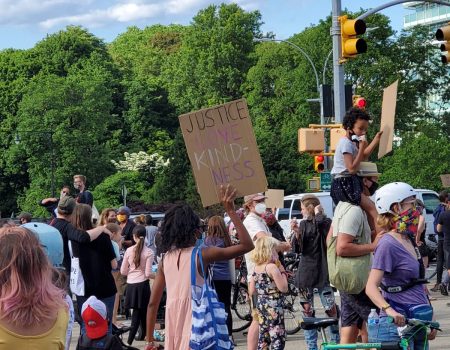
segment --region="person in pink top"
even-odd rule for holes
[[[188,350],[192,324],[191,289],[191,255],[197,240],[201,236],[202,230],[200,219],[187,204],[176,204],[166,212],[161,232],[162,242],[162,250],[165,254],[158,267],[147,314],[147,341],[146,350],[157,349],[153,336],[157,311],[164,289],[167,288],[167,295],[165,317],[165,350]],[[223,248],[217,247],[204,247],[201,251],[203,262],[207,265],[219,261],[229,260],[242,255],[254,248],[253,242],[234,209],[235,189],[229,185],[225,188],[221,187],[220,197],[225,209],[235,226],[240,238],[239,244]],[[204,282],[199,273],[200,266],[197,266],[196,277],[199,285]]]
[[[151,273],[151,269],[153,258],[153,254],[152,250],[146,247],[144,240],[146,236],[146,231],[145,226],[137,225],[133,230],[133,239],[136,244],[126,250],[120,270],[121,274],[127,276],[127,287],[125,303],[125,307],[129,309],[133,309],[132,316],[132,321],[127,344],[131,345],[140,326],[144,332],[146,328],[147,306],[150,299],[150,289],[149,280]]]

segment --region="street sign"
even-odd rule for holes
[[[330,172],[321,172],[320,175],[320,190],[323,191],[330,191],[331,189],[331,184],[332,178]]]
[[[320,178],[318,177],[313,177],[307,180],[307,190],[310,191],[319,191],[320,187]]]

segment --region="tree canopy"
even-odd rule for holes
[[[185,201],[200,209],[201,205],[178,124],[178,115],[195,110],[245,97],[247,102],[270,188],[283,188],[286,194],[305,192],[307,179],[314,175],[312,156],[297,152],[297,129],[320,121],[319,103],[306,101],[319,97],[311,64],[299,50],[283,42],[259,42],[255,39],[273,36],[261,32],[262,17],[258,11],[247,12],[235,4],[210,5],[197,13],[190,25],[156,25],[143,28],[131,27],[108,44],[82,27],[72,26],[46,37],[29,50],[4,50],[0,53],[0,210],[4,217],[23,209],[38,215],[46,215],[37,201],[50,195],[53,172],[56,189],[72,182],[72,176],[77,173],[86,175],[98,208],[117,206],[123,201],[122,190],[127,187],[127,200],[155,204]],[[379,128],[383,89],[399,78],[395,134],[399,142],[392,153],[379,162],[383,183],[396,180],[406,181],[417,187],[440,190],[439,174],[450,173],[450,110],[447,102],[450,96],[450,75],[447,67],[441,65],[438,50],[432,43],[428,28],[418,27],[397,33],[391,28],[388,18],[377,14],[367,18],[368,52],[345,63],[345,81],[368,100],[367,110],[374,117],[369,132],[372,137]],[[332,83],[332,62],[324,63],[331,49],[330,22],[329,16],[287,39],[302,49],[312,59],[322,84],[322,72],[326,83]],[[168,162],[158,170],[116,168],[111,160],[126,162],[126,154],[157,154]]]

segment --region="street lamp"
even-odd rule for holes
[[[325,124],[324,115],[323,101],[322,90],[320,86],[319,78],[317,70],[311,58],[302,48],[295,44],[287,40],[267,38],[254,38],[253,41],[258,42],[270,42],[268,41],[286,43],[297,50],[302,53],[304,57],[308,60],[313,70],[315,76],[317,93],[319,93],[319,99],[308,99],[308,101],[313,102],[320,102],[320,122],[323,126]],[[325,65],[324,68],[325,71]],[[328,61],[328,56],[327,59]],[[325,72],[324,75],[325,77]]]
[[[15,137],[14,141],[16,145],[20,144],[21,140],[20,134],[39,134],[48,137],[51,154],[51,189],[52,197],[55,197],[55,173],[54,175],[55,170],[54,155],[53,133],[53,131],[49,130],[47,130],[37,131],[39,130],[35,131],[17,131]]]

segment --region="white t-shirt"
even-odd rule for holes
[[[255,241],[257,237],[255,237],[258,232],[264,232],[271,237],[272,235],[265,221],[261,217],[251,211],[244,220],[243,223],[247,230],[252,240]],[[248,275],[247,276],[249,280],[254,270],[255,265],[250,257],[250,252],[245,254],[245,257]]]
[[[367,220],[367,216],[360,206],[357,206],[347,202],[340,201],[336,207],[335,210],[332,222],[333,232],[333,236],[336,237],[340,233],[348,234],[355,237],[354,243],[367,244],[371,243],[371,231]]]
[[[335,151],[333,169],[332,167],[331,174],[333,175],[340,174],[348,172],[348,170],[345,165],[344,156],[345,153],[349,153],[355,158],[358,153],[358,149],[355,143],[350,140],[346,137],[342,137],[339,141]]]

